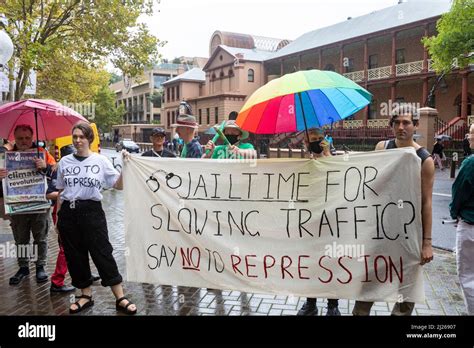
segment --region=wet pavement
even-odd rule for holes
[[[162,286],[153,284],[124,282],[125,292],[138,307],[138,315],[276,315],[295,315],[304,302],[304,298],[263,294],[253,294],[236,291],[227,291],[171,286]],[[0,303],[0,315],[67,315],[70,303],[74,302],[73,293],[65,294],[50,294],[50,282],[36,284],[34,264],[30,268],[30,276],[22,281],[20,285],[10,286],[7,281],[17,270],[16,257],[0,257],[0,292],[2,296]],[[449,250],[435,249],[435,256],[432,262],[424,266],[426,304],[416,304],[414,315],[467,315],[456,271],[455,254]],[[454,247],[455,229],[454,225],[441,225],[441,218],[449,216],[447,207],[452,181],[449,177],[449,172],[437,172],[434,192],[442,195],[434,195],[433,231],[434,243],[450,249]],[[123,214],[123,192],[111,190],[104,193],[103,206],[107,216],[110,238],[121,274],[125,277]],[[94,306],[76,315],[123,315],[116,312],[114,298],[109,288],[104,288],[98,282],[93,286]],[[53,273],[58,251],[57,238],[54,231],[49,233],[48,273]],[[11,231],[7,222],[0,219],[0,243],[3,249],[13,244]],[[389,315],[394,303],[376,302],[372,309],[371,315]],[[350,315],[354,304],[354,300],[339,300],[339,307],[342,315]],[[319,315],[326,315],[326,300],[318,299]],[[95,267],[91,262],[92,271],[97,274]],[[66,279],[66,284],[70,284],[69,275]]]

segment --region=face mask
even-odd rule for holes
[[[323,151],[323,149],[320,145],[323,140],[323,139],[315,141],[309,143],[309,150],[314,153],[319,154]]]
[[[238,142],[239,141],[238,137],[240,136],[237,135],[225,135],[227,139],[230,143],[232,145]]]

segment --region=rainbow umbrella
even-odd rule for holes
[[[372,94],[351,80],[346,78],[339,74],[331,71],[307,70],[288,74],[273,80],[258,89],[250,96],[238,115],[236,122],[241,128],[250,132],[260,134],[272,134],[302,131],[314,127],[320,127],[349,117],[369,104],[372,98]]]

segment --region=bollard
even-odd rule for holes
[[[458,153],[456,152],[454,152],[452,158],[451,165],[450,178],[454,179],[455,178],[456,164],[457,166],[458,157]]]
[[[293,152],[291,148],[289,148],[288,157],[291,158],[293,157]]]
[[[277,151],[277,158],[281,158],[281,150],[278,146]]]
[[[305,150],[303,149],[301,149],[301,158],[305,158]]]

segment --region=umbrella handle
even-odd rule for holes
[[[35,118],[36,134],[36,142],[37,154],[38,159],[39,157],[39,142],[38,127],[37,112],[37,108],[35,108],[34,111]]]

